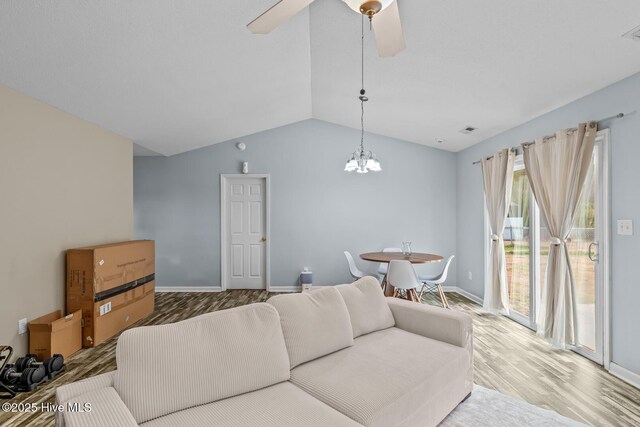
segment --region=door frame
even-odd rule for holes
[[[264,244],[265,256],[265,288],[268,293],[270,290],[270,243],[271,239],[270,226],[270,174],[220,174],[220,212],[221,256],[221,287],[223,291],[227,290],[228,276],[229,272],[227,267],[229,242],[225,227],[227,216],[227,197],[226,184],[229,179],[265,179],[265,235],[267,239]]]
[[[598,184],[601,184],[603,206],[600,207],[600,214],[603,222],[602,231],[602,238],[604,243],[604,247],[599,255],[603,257],[605,261],[601,268],[601,274],[603,294],[602,304],[603,310],[603,367],[609,371],[611,363],[611,252],[611,228],[612,224],[611,219],[611,194],[610,190],[611,182],[610,151],[611,147],[610,136],[610,129],[606,128],[597,133],[597,138],[602,138],[601,154],[602,156],[602,172],[601,177],[604,181]]]

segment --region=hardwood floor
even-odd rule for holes
[[[600,426],[640,426],[640,391],[611,375],[601,367],[572,352],[551,350],[545,342],[528,329],[506,318],[481,314],[478,305],[457,294],[447,294],[451,308],[463,310],[472,315],[474,321],[475,383],[509,395],[519,397],[533,404],[585,423]],[[266,300],[270,295],[262,291],[231,291],[222,293],[161,293],[156,295],[156,312],[151,316],[135,326],[170,323],[208,312]],[[13,401],[38,404],[54,401],[55,388],[61,385],[115,369],[115,350],[117,336],[95,348],[82,350],[67,361],[67,372],[31,394],[21,394]],[[38,426],[53,425],[54,414],[46,412],[12,414],[0,412],[0,426]],[[423,297],[423,302],[440,305],[432,293]]]
[[[565,416],[587,424],[599,426],[640,426],[640,390],[613,376],[600,366],[571,351],[552,350],[548,344],[531,330],[505,317],[480,313],[480,306],[456,294],[449,294],[449,301],[452,308],[461,309],[473,315],[474,327],[474,355],[475,383],[524,400],[537,406],[555,411]]]

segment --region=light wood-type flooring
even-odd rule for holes
[[[602,426],[640,426],[640,391],[611,375],[601,367],[570,351],[554,351],[530,330],[506,318],[482,314],[478,305],[457,294],[448,294],[451,309],[465,311],[474,318],[474,345],[475,383],[523,399],[532,404],[555,411],[563,415],[588,424]],[[230,291],[219,293],[156,293],[156,313],[134,326],[170,323],[208,312],[266,300],[270,295],[263,291]],[[19,402],[42,403],[54,401],[55,388],[60,385],[115,369],[115,351],[117,336],[95,348],[82,350],[67,360],[67,372],[32,393],[19,394],[14,401]],[[38,426],[53,425],[54,414],[43,412],[13,414],[0,412],[0,426]],[[439,304],[431,294],[423,296],[423,303]]]

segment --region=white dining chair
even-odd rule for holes
[[[382,282],[384,277],[387,273],[388,269],[388,263],[380,263],[378,269],[378,280]],[[393,248],[389,247],[391,248],[384,248],[382,252],[402,252],[402,249],[398,248]]]
[[[418,278],[421,283],[422,281],[422,286],[418,297],[420,301],[423,294],[426,291],[430,292],[431,291],[437,290],[439,294],[442,304],[444,308],[450,308],[448,302],[447,298],[443,290],[441,285],[446,281],[448,273],[449,268],[455,256],[451,255],[448,259],[442,272],[437,275],[433,276],[419,276]]]
[[[402,296],[403,290],[406,298],[412,301],[419,302],[419,300],[416,289],[421,285],[412,264],[407,260],[390,260],[387,276],[387,284],[388,284],[394,287],[393,297]]]
[[[351,252],[345,251],[344,250],[344,255],[346,256],[348,263],[350,273],[353,278],[358,279],[359,279],[365,276],[365,273],[360,270],[357,266],[354,259],[350,253]]]

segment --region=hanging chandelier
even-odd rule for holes
[[[364,103],[369,100],[365,94],[366,92],[364,88],[364,13],[362,16],[361,41],[361,88],[359,98],[361,105],[361,136],[359,149],[353,152],[351,157],[347,162],[344,170],[350,172],[355,171],[358,173],[367,173],[370,171],[381,171],[380,163],[377,159],[376,155],[371,151],[366,152],[364,148]]]

